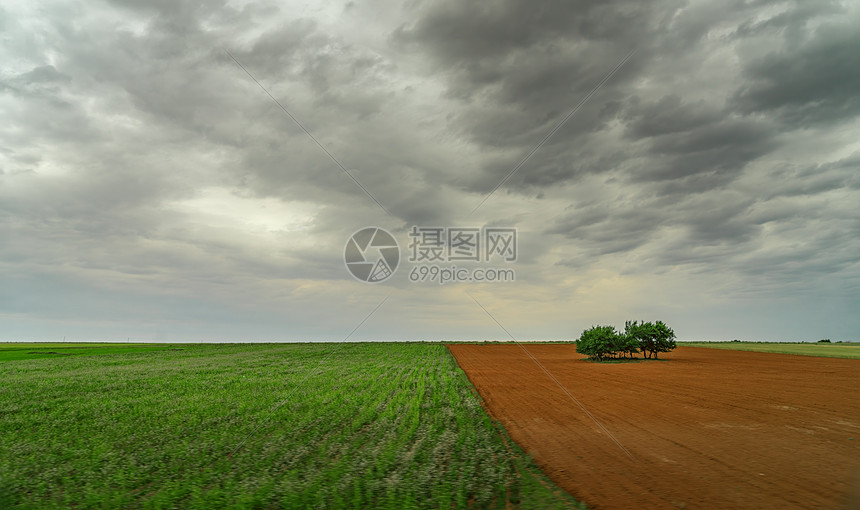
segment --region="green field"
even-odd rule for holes
[[[0,344],[0,508],[222,508],[575,508],[576,502],[548,481],[483,409],[471,385],[446,348],[437,344],[361,344],[138,344]]]
[[[68,356],[81,356],[111,354],[127,354],[175,349],[179,349],[183,347],[166,344],[130,344],[78,343],[6,343],[0,345],[0,362],[5,361],[33,359],[44,359]]]
[[[763,352],[828,357],[834,357],[860,359],[860,343],[808,343],[768,342],[678,342],[679,346],[702,347]]]

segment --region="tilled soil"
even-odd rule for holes
[[[687,347],[681,347],[657,361],[609,364],[585,361],[570,344],[524,345],[527,350],[571,393],[567,395],[517,344],[483,345],[455,344],[448,347],[485,401],[486,409],[505,426],[510,436],[526,450],[553,481],[592,508],[610,509],[673,508],[734,509],[847,508],[849,495],[860,478],[860,360],[825,358]]]

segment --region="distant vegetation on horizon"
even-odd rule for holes
[[[841,358],[860,359],[860,342],[838,342],[834,343],[820,342],[809,343],[805,342],[756,342],[734,341],[713,341],[711,342],[679,342],[679,346],[700,347],[737,350],[772,353]]]

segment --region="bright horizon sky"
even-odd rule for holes
[[[454,0],[357,3],[186,1],[50,1],[0,6],[0,341],[170,341],[509,340],[572,340],[592,324],[624,325],[624,320],[664,320],[682,340],[860,341],[860,29],[860,8],[856,2],[633,1],[462,2]],[[504,283],[410,283],[409,232],[412,227],[516,228],[518,260],[456,266],[514,269],[517,281]],[[351,234],[370,225],[390,231],[400,246],[400,262],[393,276],[376,285],[355,280],[344,265],[344,249]]]

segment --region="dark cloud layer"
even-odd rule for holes
[[[856,92],[860,87],[860,56],[855,50],[860,44],[860,33],[857,29],[857,18],[850,18],[826,23],[816,27],[800,47],[788,45],[765,56],[748,62],[745,66],[743,75],[746,80],[733,97],[732,102],[738,111],[748,114],[755,113],[771,113],[788,128],[797,127],[801,128],[818,123],[830,124],[834,122],[855,118],[860,111],[860,98]]]
[[[814,309],[824,295],[841,310],[859,304],[860,99],[860,11],[848,2],[518,1],[486,2],[438,1],[333,5],[174,1],[4,6],[0,15],[0,261],[0,337],[48,335],[67,330],[112,336],[127,326],[142,335],[199,338],[222,331],[260,337],[336,336],[378,292],[348,280],[339,256],[347,236],[364,225],[382,225],[402,236],[410,224],[518,226],[523,244],[518,282],[489,295],[530,335],[558,337],[603,318],[623,294],[625,310],[675,315],[701,339],[721,329],[705,319],[711,310],[736,310],[733,299],[751,300],[744,320],[753,329],[757,310],[782,310],[799,318],[778,333],[831,336],[857,330],[857,318],[845,316],[842,325],[803,324],[797,310]],[[391,319],[389,336],[409,338],[410,324],[425,324],[428,336],[455,337],[468,330],[472,315],[452,305],[453,290],[429,291],[399,280],[392,285],[402,312]],[[633,49],[637,52],[474,213],[469,212]],[[384,213],[303,130],[307,129],[391,214]],[[566,320],[565,300],[584,295],[591,292],[576,323]],[[229,57],[230,53],[299,121],[300,127]],[[426,319],[444,311],[446,320]]]

